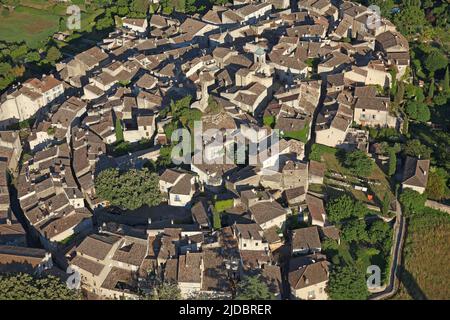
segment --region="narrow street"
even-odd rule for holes
[[[391,258],[391,262],[389,283],[384,291],[377,293],[373,295],[368,299],[372,300],[380,300],[388,298],[393,296],[397,292],[399,285],[399,267],[402,262],[402,252],[405,239],[406,231],[406,218],[402,214],[400,203],[397,200],[397,214],[396,221],[394,226],[395,238],[395,242],[393,245],[393,253]]]

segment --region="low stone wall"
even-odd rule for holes
[[[446,205],[443,204],[435,201],[429,200],[428,199],[425,203],[425,206],[429,207],[433,209],[439,210],[447,213],[450,214],[450,206]]]

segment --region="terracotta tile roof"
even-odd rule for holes
[[[291,269],[288,276],[288,280],[291,287],[297,290],[298,289],[305,288],[328,280],[328,276],[329,274],[328,270],[329,264],[327,261],[320,261],[307,264],[297,269]]]
[[[292,249],[298,249],[303,250],[307,249],[320,248],[321,244],[317,225],[310,227],[297,229],[292,231]]]
[[[201,284],[202,275],[203,257],[203,253],[199,252],[188,252],[184,255],[180,255],[178,262],[178,282],[197,283]]]
[[[412,185],[419,187],[426,187],[428,181],[428,177],[430,164],[430,160],[423,160],[411,157],[408,156],[406,159],[403,174],[403,179],[402,184]]]
[[[116,242],[120,240],[120,237],[104,234],[92,234],[85,238],[81,244],[77,248],[77,252],[81,253],[84,255],[101,260],[104,260]]]
[[[271,220],[286,214],[285,210],[278,202],[274,201],[268,201],[264,202],[261,202],[254,205],[249,209],[254,219],[258,224],[262,224],[267,222]]]

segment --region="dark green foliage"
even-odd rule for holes
[[[428,97],[426,98],[430,101],[432,101],[433,97],[434,97],[435,87],[435,81],[433,78],[429,86]]]
[[[423,159],[429,159],[431,155],[431,149],[424,145],[418,140],[416,139],[412,139],[414,140],[408,140],[405,146],[404,151],[406,155]]]
[[[375,220],[369,227],[367,231],[368,242],[374,245],[378,244],[385,247],[385,251],[389,253],[391,247],[390,245],[392,241],[392,230],[389,224],[381,220]]]
[[[420,122],[426,122],[430,120],[431,114],[429,109],[427,105],[424,103],[416,101],[409,101],[406,106],[406,112],[407,114],[412,120],[416,120]]]
[[[237,284],[237,291],[236,300],[270,300],[275,299],[273,295],[269,290],[268,286],[265,282],[261,280],[259,276],[249,276],[244,278]]]
[[[447,185],[448,173],[442,168],[432,168],[430,171],[427,184],[426,191],[428,198],[434,200],[439,201],[450,198],[450,191]]]
[[[327,203],[327,212],[330,222],[334,223],[338,223],[342,221],[350,218],[359,217],[363,217],[367,210],[364,205],[360,202],[355,200],[348,195],[343,195],[335,199],[334,199]]]
[[[78,300],[83,299],[79,290],[72,290],[67,287],[65,283],[61,282],[58,278],[51,276],[39,278],[34,277],[28,274],[0,274],[0,300]]]
[[[145,205],[152,206],[158,205],[162,200],[159,188],[158,175],[149,171],[148,169],[138,170],[134,169],[121,173],[116,169],[108,169],[101,172],[95,180],[95,186],[97,195],[102,199],[109,201],[111,205],[121,207],[119,208],[132,210],[137,209]]]
[[[140,298],[143,300],[180,300],[182,299],[181,292],[177,284],[168,283],[166,282],[162,282],[154,287],[152,293],[148,295],[145,295]]]
[[[405,35],[412,35],[416,33],[421,31],[426,23],[425,15],[423,9],[422,11],[419,5],[408,5],[402,8],[401,12],[396,15],[395,16],[393,21],[396,25],[401,33]]]
[[[450,93],[450,82],[449,67],[447,66],[443,82],[443,89],[445,93]]]
[[[358,150],[353,151],[344,154],[342,163],[344,167],[348,169],[352,173],[358,176],[366,177],[370,176],[374,168],[374,162],[367,155],[364,151]]]
[[[353,266],[350,265],[346,266],[334,266],[331,268],[327,290],[330,298],[334,300],[366,300],[369,295],[366,282],[364,273],[360,270]]]
[[[61,59],[62,55],[58,48],[53,46],[47,51],[46,59],[51,63],[54,64],[60,59]]]
[[[170,166],[172,163],[171,153],[172,151],[172,146],[168,145],[170,146],[163,146],[160,150],[160,154],[157,160],[157,166],[162,168],[165,167]]]
[[[200,110],[190,108],[192,97],[189,95],[185,97],[176,101],[172,101],[170,105],[170,113],[173,117],[172,122],[179,122],[183,128],[188,128],[192,133],[194,126],[194,121],[201,121],[202,114]],[[177,128],[172,128],[175,129]]]
[[[117,142],[121,142],[124,141],[124,137],[123,128],[121,122],[119,118],[116,118],[115,125],[115,130],[116,140]]]
[[[426,68],[431,76],[438,70],[446,68],[448,65],[448,60],[446,56],[440,51],[436,49],[432,50],[430,54],[426,57],[424,64]]]
[[[387,215],[389,211],[390,207],[390,202],[391,200],[387,191],[383,199],[381,211],[383,215]]]
[[[426,199],[426,194],[421,194],[414,190],[407,188],[401,193],[400,198],[401,199],[399,199],[404,211],[404,213],[408,215],[420,213],[424,208]]]
[[[364,220],[354,219],[343,225],[342,232],[342,238],[346,241],[350,243],[353,242],[357,242],[368,241],[368,235],[366,229],[366,225]]]
[[[395,150],[392,148],[390,148],[389,151],[389,161],[388,174],[389,176],[393,176],[395,174],[397,165],[397,156]]]

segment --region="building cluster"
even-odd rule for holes
[[[369,138],[365,127],[398,127],[402,121],[390,111],[390,98],[386,95],[394,80],[402,78],[409,63],[408,43],[389,21],[378,17],[366,7],[349,1],[298,0],[299,11],[291,11],[289,1],[275,0],[257,2],[237,0],[232,4],[213,7],[202,16],[176,18],[153,14],[147,19],[123,19],[121,25],[98,45],[58,63],[56,74],[30,80],[6,93],[0,102],[0,125],[4,127],[33,117],[37,119],[25,144],[32,156],[24,160],[17,175],[17,194],[27,231],[45,247],[39,265],[53,268],[47,253],[58,254],[58,267],[69,266],[80,273],[82,289],[103,298],[137,298],[141,292],[151,293],[152,286],[162,281],[176,284],[185,298],[196,296],[232,297],[235,284],[246,275],[259,275],[277,298],[325,299],[329,264],[321,251],[321,242],[328,237],[339,242],[339,230],[328,222],[323,198],[308,189],[311,184],[324,184],[325,164],[305,160],[305,145],[314,135],[316,143],[348,150],[369,150]],[[172,122],[171,102],[189,95],[193,96],[191,108],[200,110],[203,130],[215,129],[221,132],[257,132],[257,142],[266,141],[277,131],[280,137],[275,154],[268,145],[269,158],[256,165],[249,165],[194,162],[160,172],[159,188],[167,202],[156,207],[144,208],[122,214],[110,211],[109,204],[96,196],[94,179],[105,168],[137,165],[136,158],[157,159],[160,147],[172,140],[163,128]],[[0,177],[0,244],[23,243],[24,232],[11,217],[6,180]],[[17,169],[22,147],[17,133],[3,130],[0,134],[0,152],[7,154],[7,162],[0,162],[2,172]],[[405,185],[424,187],[429,163],[408,159]],[[151,145],[148,149],[116,156],[113,148],[122,142]],[[311,227],[290,230],[285,228],[293,216]],[[0,255],[20,255],[20,249],[0,246]],[[221,147],[209,155],[212,160],[222,157]],[[283,273],[287,275],[290,294],[284,290]],[[213,145],[216,137],[207,137],[204,145]],[[214,227],[218,216],[222,227]],[[219,203],[227,206],[218,212]],[[202,150],[194,149],[193,157]]]

